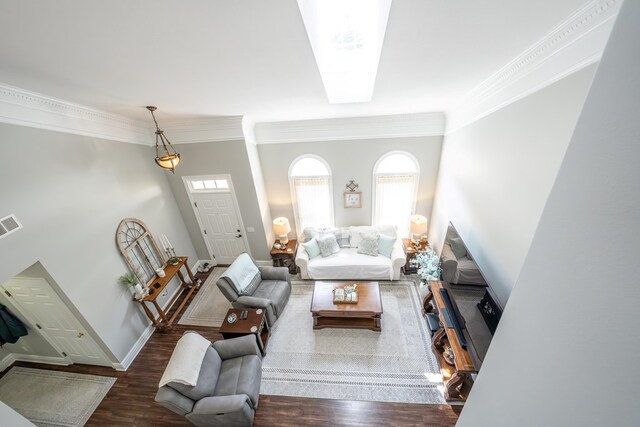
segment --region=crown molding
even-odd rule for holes
[[[598,61],[601,57],[623,0],[595,0],[577,11],[533,45],[480,84],[464,97],[463,102],[446,113],[447,121],[446,133],[450,134],[468,125],[585,67]]]
[[[169,139],[174,144],[199,143],[206,142],[214,142],[236,140],[244,140],[244,135],[242,125],[243,116],[227,116],[225,117],[215,117],[167,122],[163,124],[162,128]]]
[[[137,144],[152,145],[154,140],[153,129],[149,126],[131,119],[101,111],[95,109],[0,83],[0,123],[5,123],[99,138]]]
[[[255,135],[257,144],[291,143],[300,142],[334,141],[402,137],[431,136],[442,136],[445,128],[445,118],[443,113],[438,112],[422,113],[326,119],[287,121],[281,122],[255,123]]]

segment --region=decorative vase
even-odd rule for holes
[[[138,283],[133,286],[133,287],[135,295],[138,295],[142,293],[143,289],[141,284],[139,283]]]
[[[160,278],[162,278],[166,276],[165,272],[162,268],[158,268],[156,271],[157,276]]]

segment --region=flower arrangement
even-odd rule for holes
[[[435,251],[432,248],[429,247],[423,252],[418,253],[416,256],[416,262],[418,263],[419,267],[416,273],[421,276],[423,280],[427,282],[431,280],[439,280],[441,271],[440,262],[439,258]]]

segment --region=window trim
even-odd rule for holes
[[[330,225],[332,228],[335,224],[334,203],[332,172],[332,170],[326,159],[314,154],[303,154],[291,161],[288,171],[288,177],[290,193],[290,197],[294,215],[294,219],[297,236],[301,235],[303,230],[300,225],[297,196],[294,183],[294,178],[328,178],[330,209]],[[312,158],[321,162],[327,169],[329,175],[292,176],[292,170],[294,165],[299,161],[306,158]]]
[[[193,194],[202,193],[232,193],[230,175],[226,174],[213,174],[211,175],[183,176],[183,179],[187,188],[188,192]],[[200,189],[195,189],[192,184],[192,181],[204,181],[207,180],[227,180],[227,188],[219,189],[221,188],[207,189],[208,188]]]
[[[375,226],[376,214],[377,176],[413,175],[414,177],[414,192],[411,213],[408,215],[412,215],[416,213],[416,209],[420,176],[420,165],[416,157],[412,153],[402,150],[394,150],[386,153],[379,157],[374,165],[372,175],[372,194],[371,217],[371,224]],[[376,172],[381,162],[388,157],[397,154],[401,154],[407,156],[413,161],[416,168],[416,172],[396,173],[378,173]]]

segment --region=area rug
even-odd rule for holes
[[[227,312],[231,305],[221,292],[216,284],[217,281],[226,269],[226,267],[215,267],[203,285],[201,286],[196,295],[183,314],[177,324],[185,325],[214,327],[218,327],[222,325]]]
[[[0,380],[0,400],[38,426],[83,426],[100,403],[115,382],[116,378],[28,368],[14,367]]]
[[[373,401],[438,404],[445,403],[442,380],[437,360],[430,348],[430,339],[420,309],[419,289],[412,281],[380,282],[383,309],[382,322],[382,332],[350,329],[327,329],[313,330],[310,310],[313,288],[313,281],[294,281],[290,299],[281,317],[274,326],[263,363],[263,375],[260,394],[272,395]]]

